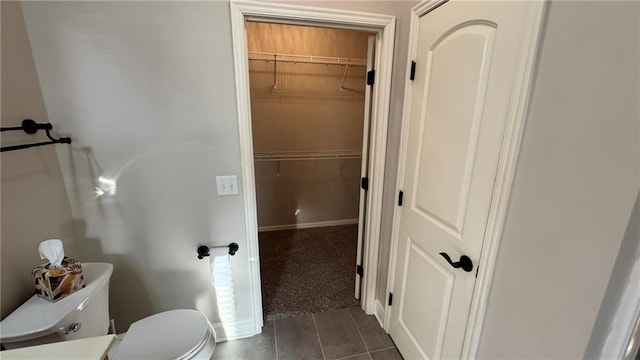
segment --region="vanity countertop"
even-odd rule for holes
[[[23,360],[28,359],[51,360],[69,360],[73,359],[92,360],[102,360],[107,358],[107,353],[109,348],[115,339],[115,335],[106,335],[102,336],[52,343],[10,350],[0,351],[0,360]]]

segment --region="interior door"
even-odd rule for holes
[[[365,91],[363,132],[361,166],[361,178],[368,178],[368,161],[371,114],[371,86],[365,86]],[[366,190],[361,185],[359,200],[359,208],[358,231],[356,265],[356,270],[363,265],[363,244],[366,233],[366,225],[365,227],[367,197]],[[376,36],[373,35],[368,37],[368,43],[366,65],[367,72],[373,70],[374,50],[375,46]],[[361,267],[362,274],[356,274],[355,281],[355,298],[360,300],[361,294],[363,269]]]
[[[488,218],[509,106],[521,53],[521,45],[528,6],[525,1],[481,2],[450,0],[427,13],[418,19],[415,74],[410,93],[411,99],[407,121],[408,130],[405,162],[400,184],[404,203],[400,209],[390,326],[390,333],[405,359],[460,358],[484,235]]]

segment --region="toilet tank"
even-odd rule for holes
[[[113,272],[113,265],[108,263],[82,263],[86,287],[54,303],[35,295],[0,322],[0,343],[8,349],[41,344],[103,335],[107,334],[109,327],[109,283],[110,277]]]

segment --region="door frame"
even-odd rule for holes
[[[496,264],[496,260],[506,218],[513,181],[515,176],[519,152],[525,128],[525,122],[531,93],[535,76],[539,49],[541,42],[547,6],[546,1],[530,1],[522,41],[519,63],[516,74],[512,97],[510,101],[505,130],[487,224],[478,267],[477,278],[473,294],[467,327],[464,340],[462,358],[476,358],[480,338]],[[409,118],[414,84],[408,80],[405,85],[400,149],[396,185],[396,194],[403,189],[408,142]],[[425,0],[412,7],[406,77],[409,78],[411,62],[416,56],[419,26],[419,18],[447,2],[449,0]],[[396,206],[394,210],[387,287],[387,293],[393,293],[400,220],[400,207]],[[384,318],[384,328],[387,332],[390,326],[391,308],[385,301]]]
[[[365,231],[363,241],[363,258],[364,274],[362,283],[361,306],[368,315],[375,311],[375,297],[378,257],[387,134],[391,88],[391,80],[395,27],[395,16],[335,9],[242,0],[231,0],[230,5],[234,62],[242,172],[241,176],[245,211],[245,226],[249,263],[252,312],[255,328],[254,334],[260,333],[263,324],[259,256],[257,213],[250,104],[247,44],[245,25],[246,20],[297,25],[306,25],[368,31],[377,34],[375,66],[376,72],[376,86],[373,87],[369,160],[369,187],[365,219]]]

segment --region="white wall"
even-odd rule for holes
[[[1,168],[1,259],[0,264],[1,286],[0,291],[1,317],[3,318],[34,294],[31,268],[45,262],[38,255],[38,246],[40,241],[52,238],[60,238],[64,242],[66,256],[78,257],[73,229],[72,218],[54,145],[49,146],[5,152],[0,156]],[[19,1],[1,1],[1,89],[1,118],[3,127],[19,127],[23,119],[30,118],[45,124],[48,120]],[[21,131],[2,132],[2,146],[48,141],[44,134],[29,135]]]
[[[133,321],[157,311],[183,307],[200,309],[213,320],[217,318],[210,283],[208,262],[195,258],[197,244],[224,244],[236,240],[241,248],[233,260],[238,321],[251,317],[244,217],[242,196],[216,197],[214,183],[216,175],[240,174],[238,130],[235,100],[229,10],[228,2],[24,2],[24,13],[47,109],[51,120],[73,136],[74,146],[60,149],[59,155],[72,208],[77,234],[85,261],[98,260],[114,262],[115,270],[111,287],[112,314],[121,332]],[[391,180],[387,185],[387,204],[392,203],[404,79],[409,8],[414,2],[341,2],[323,1],[304,4],[346,8],[399,15],[389,135],[388,170]],[[392,207],[385,206],[386,227],[382,237],[380,281],[384,290]],[[118,180],[115,197],[95,197],[96,179],[101,175]]]
[[[241,246],[233,261],[238,321],[251,317],[242,195],[218,197],[215,191],[215,175],[240,174],[239,151],[228,2],[24,2],[24,13],[47,109],[51,120],[74,138],[73,146],[58,149],[84,261],[110,261],[116,266],[111,285],[111,314],[121,332],[132,322],[157,311],[178,308],[198,308],[213,320],[217,319],[215,301],[211,288],[208,261],[195,258],[198,244],[226,244],[235,241]],[[100,175],[117,181],[116,196],[97,198],[94,191]]]
[[[583,357],[631,212],[640,185],[639,126],[640,73],[639,2],[575,2],[555,1],[550,4],[548,23],[544,36],[535,86],[521,151],[505,230],[498,257],[493,287],[490,295],[479,353],[481,358],[554,358],[575,359]]]

